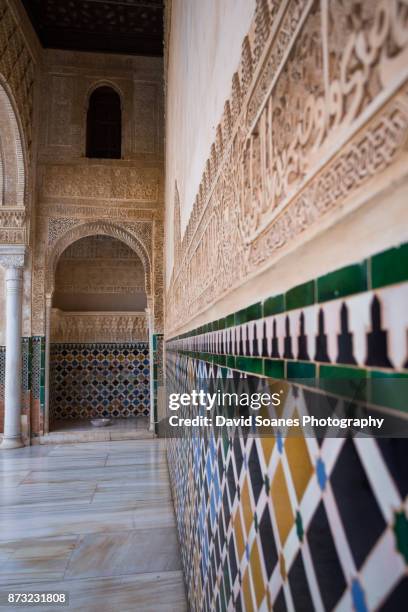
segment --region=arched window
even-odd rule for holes
[[[90,97],[87,118],[87,132],[86,155],[90,158],[100,158],[121,159],[121,102],[118,93],[113,89],[104,85],[94,90]]]

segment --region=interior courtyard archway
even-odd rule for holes
[[[112,425],[128,432],[133,429],[148,429],[150,413],[150,366],[148,316],[146,310],[148,302],[145,268],[141,258],[131,247],[117,238],[105,234],[92,234],[73,240],[53,261],[52,302],[49,314],[49,398],[48,407],[49,429],[55,431],[89,428],[91,419],[112,418]]]

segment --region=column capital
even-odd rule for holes
[[[0,245],[0,265],[7,269],[24,268],[25,262],[25,258],[28,248],[24,245]]]

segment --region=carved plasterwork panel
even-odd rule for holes
[[[96,313],[88,312],[64,312],[53,308],[51,320],[51,336],[52,342],[92,343],[99,342],[123,342],[146,341],[148,336],[146,313],[137,313],[123,312],[113,313],[109,312],[105,313],[101,312]]]
[[[45,202],[40,202],[40,216],[48,217],[67,217],[67,209],[69,209],[69,218],[83,220],[110,220],[123,222],[146,221],[151,221],[155,213],[154,209],[147,209],[129,208],[129,203],[122,205],[118,202],[114,202],[114,206],[108,201],[100,200],[91,203],[94,205],[70,205],[73,203],[65,204]]]
[[[60,258],[57,267],[55,281],[55,290],[59,293],[84,294],[136,294],[145,290],[145,277],[142,263],[133,250],[123,243],[106,236],[92,236],[78,240],[66,249]]]
[[[153,288],[154,322],[153,327],[154,333],[163,333],[164,319],[164,302],[163,298],[164,276],[164,225],[162,219],[156,219],[154,223],[153,236],[153,242],[154,246],[153,251]]]
[[[72,76],[64,75],[52,75],[48,84],[48,91],[51,92],[50,103],[50,109],[48,125],[47,142],[48,145],[61,146],[67,145],[67,126],[71,125],[71,120],[73,101],[74,81]]]
[[[49,165],[45,166],[41,193],[42,197],[63,198],[86,198],[92,200],[98,200],[102,198],[116,200],[130,200],[141,203],[148,202],[157,202],[159,193],[159,182],[160,176],[158,170],[154,168],[139,168],[112,164],[88,165]]]
[[[22,126],[28,150],[31,149],[32,135],[33,102],[35,70],[35,63],[22,32],[6,0],[0,0],[0,73],[9,87],[15,100]]]
[[[167,297],[166,316],[167,331],[172,332],[227,292],[266,267],[304,233],[315,227],[325,215],[329,220],[341,208],[346,213],[345,202],[352,203],[352,194],[396,161],[405,144],[408,133],[408,99],[406,85],[408,74],[408,15],[403,0],[378,0],[362,3],[357,0],[347,2],[292,0],[281,2],[257,0],[254,23],[243,45],[240,68],[233,76],[230,99],[226,102],[179,252],[176,257]]]
[[[76,225],[80,223],[78,220],[67,217],[63,218],[48,218],[48,230],[47,243],[48,247],[52,246],[58,239],[61,236],[67,231]]]

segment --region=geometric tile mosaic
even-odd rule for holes
[[[181,437],[168,438],[168,459],[189,602],[193,611],[238,610],[361,611],[388,610],[396,612],[404,609],[406,590],[404,582],[408,566],[408,508],[406,471],[407,439],[386,439],[350,438],[282,437],[253,437],[242,432],[199,435],[187,426]],[[182,393],[202,386],[204,377],[217,379],[222,367],[187,356],[168,351],[166,372],[168,392]],[[283,410],[286,416],[307,413],[312,390],[295,385],[287,396]],[[179,408],[179,416],[192,416],[192,408]]]
[[[288,436],[285,430],[275,431],[270,437],[250,435],[245,430],[224,428],[221,433],[208,427],[205,434],[197,428],[185,427],[180,435],[168,438],[168,459],[188,597],[192,611],[232,610],[317,611],[396,612],[406,608],[408,593],[408,440],[404,438],[333,437],[337,433],[329,429]],[[228,380],[246,375],[252,388],[285,378],[288,391],[278,416],[327,416],[327,408],[345,416],[360,406],[357,402],[337,393],[339,378],[367,381],[368,395],[363,397],[365,414],[386,412],[397,432],[406,426],[406,393],[393,391],[393,387],[377,389],[377,381],[406,382],[408,375],[408,262],[401,258],[402,249],[393,249],[315,279],[166,341],[166,393],[188,393],[220,380],[224,391]],[[195,408],[179,407],[178,416],[196,416]],[[320,389],[327,391],[325,409],[322,403]]]
[[[149,414],[150,398],[149,371],[149,352],[148,343],[138,342],[139,343],[51,344],[50,355],[51,368],[50,373],[50,406],[52,419],[86,419],[99,416],[126,417]]]

